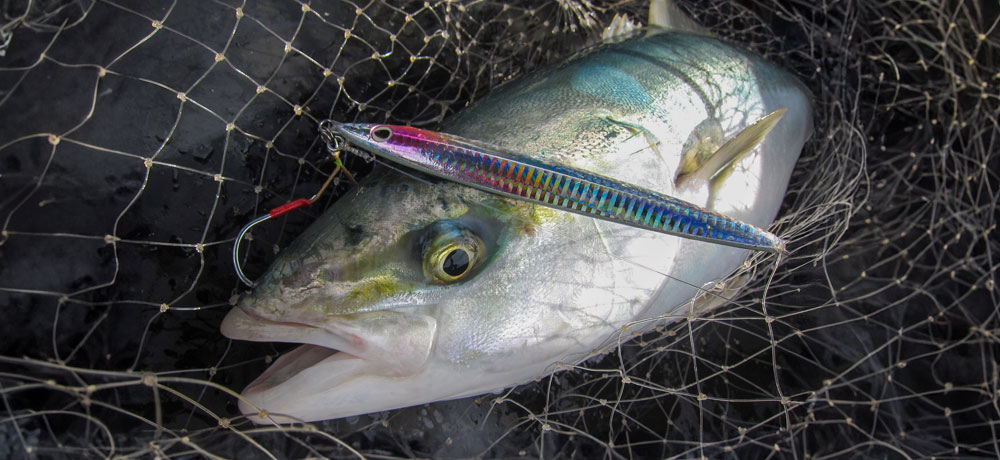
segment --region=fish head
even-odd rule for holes
[[[461,376],[469,358],[453,333],[455,312],[488,311],[491,293],[499,279],[495,265],[510,257],[507,244],[531,231],[533,206],[509,201],[457,185],[416,179],[389,171],[368,177],[355,195],[342,198],[279,256],[256,284],[253,293],[241,299],[221,325],[222,334],[234,339],[305,344],[284,355],[244,390],[240,408],[256,422],[268,423],[259,410],[310,420],[334,418],[411,405],[416,401],[431,401],[468,395],[471,383]],[[479,392],[491,390],[495,382],[484,382],[486,389],[472,385]],[[442,332],[449,336],[445,344],[437,340]],[[293,419],[276,416],[272,420],[287,422]],[[490,332],[479,332],[476,337],[486,337]]]

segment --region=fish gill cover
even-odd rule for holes
[[[319,2],[178,0],[173,2],[109,1],[9,1],[0,4],[0,250],[0,457],[332,457],[598,457],[607,458],[716,457],[982,457],[999,455],[998,289],[996,285],[1000,75],[997,3],[917,0],[860,2],[749,0],[680,2],[699,23],[726,39],[755,50],[798,75],[815,95],[816,131],[796,168],[775,231],[790,241],[791,255],[778,269],[764,294],[771,268],[760,256],[743,269],[751,284],[736,299],[705,317],[681,318],[564,372],[497,394],[307,425],[255,426],[237,414],[235,391],[239,391],[287,346],[229,341],[219,334],[219,323],[241,289],[229,262],[233,239],[240,226],[278,204],[314,193],[334,166],[316,132],[322,118],[429,126],[509,79],[570,55],[581,42],[593,42],[616,12],[644,19],[646,2],[580,1]],[[256,275],[350,183],[341,180],[327,201],[253,229],[244,270]],[[364,159],[348,156],[347,167],[360,176],[372,168]]]

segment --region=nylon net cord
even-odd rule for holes
[[[733,301],[703,316],[680,316],[563,372],[496,394],[308,425],[254,426],[238,414],[236,394],[288,346],[230,341],[218,334],[220,321],[241,290],[229,259],[234,236],[245,223],[282,203],[314,194],[335,166],[316,130],[322,119],[431,126],[508,79],[567,57],[583,43],[594,43],[616,12],[645,21],[645,2],[368,2],[219,1],[127,2],[50,0],[0,2],[0,335],[0,457],[383,457],[602,457],[963,458],[1000,456],[996,420],[1000,420],[996,273],[1000,80],[997,2],[684,1],[698,23],[731,42],[753,49],[799,76],[814,94],[816,131],[799,160],[774,231],[788,241],[792,252],[768,283],[773,264],[761,257],[750,260],[731,282],[747,285]],[[354,185],[337,180],[319,203],[254,228],[241,261],[253,278],[330,203]],[[365,175],[372,163],[354,155],[342,157],[351,174]]]

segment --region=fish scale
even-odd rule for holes
[[[679,199],[620,181],[564,165],[552,164],[509,150],[453,135],[408,126],[333,122],[327,121],[324,128],[328,137],[340,135],[350,142],[364,145],[371,151],[384,158],[428,173],[487,191],[559,209],[675,236],[774,253],[781,253],[785,244],[779,237],[757,227]],[[391,130],[389,138],[376,140],[375,130]]]

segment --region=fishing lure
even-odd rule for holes
[[[383,158],[423,172],[488,192],[549,207],[644,229],[691,239],[779,254],[784,252],[784,241],[765,230],[676,198],[566,165],[549,163],[506,149],[453,135],[406,126],[379,124],[343,123],[326,120],[320,126],[331,150],[340,151],[345,141]]]

